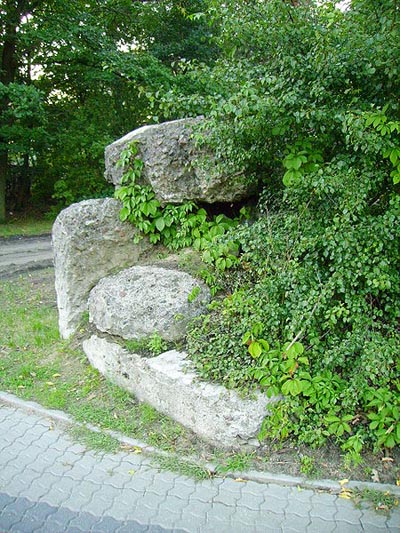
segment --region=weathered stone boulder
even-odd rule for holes
[[[94,335],[83,343],[84,350],[91,364],[112,381],[135,395],[139,400],[144,401],[182,424],[212,444],[226,448],[242,450],[256,448],[259,444],[257,437],[262,422],[267,413],[267,406],[277,400],[257,392],[250,398],[244,398],[236,392],[217,385],[199,381],[195,373],[188,368],[185,353],[174,351],[165,352],[158,357],[147,359],[131,353],[115,343]]]
[[[146,239],[137,244],[132,241],[138,232],[130,223],[120,221],[119,216],[121,205],[119,201],[109,198],[105,199],[89,200],[74,204],[61,212],[54,223],[52,236],[53,242],[55,270],[55,282],[59,315],[59,327],[62,338],[66,338],[76,331],[83,314],[87,309],[87,298],[92,287],[102,278],[121,269],[134,264],[144,255],[151,246]]]
[[[121,152],[132,142],[137,142],[138,156],[144,163],[142,179],[152,187],[158,200],[162,203],[181,203],[188,200],[210,203],[221,202],[233,202],[238,201],[249,196],[253,191],[242,175],[223,175],[218,169],[211,154],[200,150],[196,146],[192,138],[193,126],[202,119],[184,119],[141,127],[106,147],[105,152],[105,178],[116,186],[120,186],[123,170],[116,164],[120,157]]]
[[[210,293],[208,288],[188,274],[179,270],[162,268],[155,266],[134,266],[115,275],[104,278],[90,291],[89,302],[89,320],[94,323],[98,330],[127,339],[134,339],[139,340],[150,336],[155,333],[159,334],[162,338],[168,341],[177,341],[185,337],[187,324],[191,319],[205,311],[206,305],[210,300]]]

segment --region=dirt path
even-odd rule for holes
[[[20,273],[32,270],[49,267],[53,265],[53,253],[50,234],[41,236],[8,238],[0,239],[0,278],[8,278]]]

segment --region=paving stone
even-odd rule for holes
[[[84,530],[79,527],[75,526],[73,527],[69,527],[68,529],[68,533],[86,533],[85,530]],[[55,531],[51,532],[54,533],[54,532]]]
[[[145,525],[149,525],[154,517],[157,515],[157,508],[155,508],[138,504],[134,511],[134,516],[131,516],[128,512],[128,519],[133,519],[138,522]],[[110,514],[112,514],[112,507],[110,510]]]
[[[172,511],[181,512],[184,508],[188,507],[189,503],[188,500],[176,497],[177,496],[170,495],[168,494],[165,499],[162,503],[160,508],[164,509],[168,511],[170,510]]]
[[[1,510],[6,508],[7,505],[16,501],[16,498],[9,495],[9,494],[2,492],[0,492],[0,513],[1,511]]]
[[[387,527],[394,530],[396,529],[399,530],[400,528],[400,509],[395,509],[387,519],[386,522]],[[361,522],[363,525],[364,515],[361,520]]]
[[[214,503],[211,508],[209,504],[203,502],[190,500],[188,506],[182,509],[182,517],[185,515],[192,516],[200,518],[204,518],[208,516],[208,514],[212,514],[221,518],[229,518],[233,513],[235,508],[227,506],[222,504]]]
[[[181,518],[181,512],[175,511],[171,511],[165,512],[165,510],[161,508],[159,513],[155,516],[154,520],[158,525],[164,529],[174,529],[176,524]]]
[[[345,502],[349,505],[338,505],[338,510],[335,516],[335,520],[339,522],[346,522],[355,526],[361,527],[360,520],[364,512],[355,508],[352,502]]]
[[[128,523],[120,526],[116,533],[146,533],[150,530],[149,529],[147,525],[134,522],[130,522]]]
[[[312,505],[312,506],[310,510],[310,516],[313,518],[319,518],[326,521],[333,520],[338,512],[338,510],[336,506],[332,506],[324,505],[319,503]]]
[[[95,494],[99,490],[99,486],[89,482],[85,481],[81,481],[77,486],[75,491],[74,489],[68,498],[62,505],[74,511],[80,511],[84,509],[92,500]]]
[[[337,520],[335,521],[336,527],[334,531],[337,533],[357,533],[363,531],[363,530],[360,524],[359,525],[351,524],[352,523]],[[377,530],[373,529],[375,530],[365,530],[370,533],[377,531]]]
[[[132,474],[127,473],[118,471],[119,470],[114,470],[109,476],[104,478],[103,484],[107,484],[119,490],[120,490],[126,486],[131,482],[132,478]],[[92,472],[91,478],[93,478],[93,474]],[[97,471],[95,475],[97,475]]]
[[[217,486],[197,484],[194,491],[191,496],[191,500],[198,500],[204,502],[210,502],[214,500],[218,496],[219,492],[219,487]]]
[[[160,495],[155,493],[149,492],[147,492],[141,501],[141,504],[150,510],[159,510],[160,506],[165,500],[165,495]]]
[[[70,521],[68,525],[68,530],[74,527],[78,527],[84,531],[90,531],[91,529],[95,529],[96,525],[99,521],[99,517],[87,512],[82,512],[75,515]],[[55,519],[52,517],[53,521]]]
[[[268,484],[270,485],[260,485],[262,486],[265,497],[271,495],[275,498],[287,501],[291,492],[292,487],[289,487],[277,485],[272,485]]]
[[[12,526],[20,522],[21,518],[20,516],[14,513],[4,511],[0,515],[0,531],[2,531],[7,532],[12,530]]]
[[[234,533],[265,533],[266,530],[264,526],[247,526],[241,523],[236,523],[231,525],[231,532]],[[277,532],[281,533],[281,529],[277,529]],[[210,527],[212,528],[212,524]],[[209,530],[212,531],[212,529]]]
[[[293,497],[289,497],[289,502],[286,508],[286,512],[302,517],[310,516],[310,512],[313,508],[310,500],[306,498],[306,501],[298,500]],[[336,512],[336,508],[333,507],[334,513]]]
[[[221,484],[221,488],[222,488],[224,492],[229,492],[233,494],[233,495],[237,495],[238,499],[241,496],[243,488],[247,485],[244,483],[235,481],[231,479],[228,478],[224,480],[225,481]]]
[[[140,493],[144,494],[149,490],[152,485],[152,480],[148,479],[143,479],[140,473],[135,473],[134,475],[133,473],[131,480],[126,483],[125,487]]]
[[[40,521],[46,521],[51,515],[55,513],[57,509],[54,507],[44,502],[44,503],[41,502],[36,504],[30,511],[30,517],[35,520]]]
[[[295,514],[289,513],[286,512],[281,522],[282,527],[289,527],[295,529],[299,529],[304,532],[311,521],[309,516],[299,516]]]
[[[63,527],[67,526],[76,515],[76,513],[66,508],[62,507],[58,507],[55,512],[51,515],[51,519],[53,523],[59,524],[60,528]]]
[[[174,532],[176,529],[177,531],[182,530],[187,531],[191,533],[202,533],[207,531],[210,532],[213,530],[207,529],[207,525],[204,518],[193,517],[186,515],[179,519],[175,524]],[[219,530],[213,529],[214,533]]]
[[[34,465],[37,459],[40,457],[45,460],[43,456],[44,449],[34,444],[29,447],[24,448],[24,454],[32,459],[32,465]]]
[[[259,525],[261,520],[261,516],[259,512],[252,510],[240,507],[241,508],[234,509],[231,516],[231,520],[234,524],[238,526],[251,527],[256,527],[258,523]],[[208,514],[208,517],[211,518],[211,515]]]
[[[311,523],[310,523],[305,531],[308,533],[330,533],[336,530],[336,522],[334,521],[327,521],[320,518],[311,518]]]
[[[11,533],[15,531],[15,532],[22,533],[43,532],[43,525],[44,525],[43,521],[33,520],[29,517],[22,517],[20,522],[14,525],[10,530]],[[52,533],[57,533],[54,529]]]
[[[21,516],[29,509],[30,509],[35,506],[35,502],[33,502],[25,498],[18,498],[8,503],[5,509],[8,512],[14,513]]]
[[[154,475],[153,481],[149,487],[149,491],[156,493],[160,495],[164,495],[164,496],[174,487],[174,483],[173,479],[168,478],[166,479],[164,475],[162,474],[155,476]]]
[[[25,446],[23,442],[17,442],[13,441],[9,443],[1,450],[2,457],[8,457],[8,461],[12,461],[19,457],[24,451],[27,447],[28,446]]]
[[[111,516],[118,520],[123,521],[135,518],[136,510],[136,501],[134,504],[128,505],[124,502],[119,499],[111,502],[111,504],[105,512],[106,516]]]
[[[115,533],[121,525],[121,522],[116,520],[112,517],[108,516],[101,518],[97,524],[93,527],[93,533]]]
[[[400,513],[396,513],[397,520],[394,520],[395,523],[393,525],[393,516],[389,521],[388,517],[383,514],[380,514],[375,511],[371,509],[363,510],[360,520],[361,525],[367,530],[367,528],[383,528],[395,526],[400,531]],[[392,522],[392,525],[391,525],[387,522]]]
[[[59,493],[67,497],[76,489],[76,483],[72,479],[65,476],[60,476],[57,481],[51,488],[51,492],[48,493],[48,497],[51,498],[54,492]]]
[[[174,496],[185,501],[187,501],[195,491],[195,487],[192,483],[192,485],[188,485],[180,482],[175,482],[174,486],[172,488],[169,492],[168,495],[170,496]]]
[[[311,504],[312,499],[311,501],[313,494],[314,496],[314,491],[300,487],[296,486],[293,486],[289,489],[288,494],[288,500],[291,501],[295,500],[296,501]]]
[[[24,449],[12,452],[7,450],[0,453],[1,463],[4,467],[7,464],[16,468],[22,472],[25,472],[26,468],[31,467],[36,460],[29,456],[24,454]]]
[[[101,502],[101,505],[106,508],[107,502],[109,507],[113,501],[122,497],[121,490],[107,484],[99,485],[96,494],[94,501]]]
[[[269,495],[265,497],[265,499],[260,506],[260,511],[263,512],[278,514],[283,514],[286,508],[290,505],[287,500],[277,499],[273,495]]]
[[[254,494],[246,492],[244,494],[243,492],[241,497],[238,501],[238,506],[243,507],[245,508],[243,509],[250,509],[255,511],[259,510],[264,501],[264,495],[260,494]]]
[[[68,533],[80,532],[103,533],[143,532],[162,533],[168,531],[224,533],[266,533],[273,531],[284,533],[305,532],[358,532],[399,531],[399,512],[394,512],[390,518],[368,509],[358,510],[352,504],[332,494],[304,489],[252,482],[239,483],[231,479],[218,478],[198,483],[187,477],[155,469],[144,456],[121,452],[117,454],[96,454],[72,443],[69,437],[55,427],[51,432],[49,422],[40,423],[40,418],[0,407],[0,434],[12,426],[15,445],[7,443],[0,455],[0,530],[9,532]],[[34,424],[30,430],[26,420]]]

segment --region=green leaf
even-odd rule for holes
[[[155,225],[158,231],[161,232],[164,230],[165,226],[166,226],[165,221],[163,217],[160,217],[155,220]]]
[[[126,221],[130,213],[129,209],[127,207],[123,207],[120,211],[119,216],[121,221]]]
[[[249,345],[248,350],[250,354],[254,359],[258,359],[260,356],[262,352],[262,346],[259,342],[255,341],[254,341]]]

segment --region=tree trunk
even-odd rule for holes
[[[6,85],[14,82],[18,66],[16,54],[17,33],[17,29],[20,22],[22,13],[26,6],[24,0],[19,0],[15,4],[14,0],[10,0],[5,3],[5,18],[4,29],[5,31],[2,52],[0,70],[0,82]],[[9,168],[8,167],[8,151],[7,146],[8,140],[0,137],[0,144],[2,145],[0,153],[0,222],[4,222],[6,213],[6,186]],[[0,101],[0,117],[7,109],[9,102],[7,95]]]
[[[6,186],[8,167],[8,160],[7,153],[0,153],[0,223],[4,223],[6,220],[6,201],[5,203],[6,195]]]

